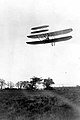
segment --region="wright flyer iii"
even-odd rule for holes
[[[55,42],[66,41],[71,39],[73,37],[71,35],[67,36],[62,36],[64,37],[60,36],[62,37],[55,37],[57,36],[69,33],[74,29],[71,28],[62,30],[51,32],[50,33],[48,27],[49,29],[49,25],[42,25],[44,26],[40,26],[31,28],[31,35],[26,36],[29,38],[34,39],[35,39],[35,41],[29,41],[25,43],[32,45],[44,44],[51,43],[52,47],[53,46],[53,42],[55,46]],[[37,38],[39,40],[36,40]],[[56,38],[53,38],[54,37]]]

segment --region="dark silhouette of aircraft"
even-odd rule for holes
[[[31,30],[33,30],[31,33],[31,35],[27,36],[28,38],[35,39],[40,39],[38,40],[27,42],[25,43],[33,45],[41,44],[44,44],[51,43],[53,47],[53,42],[55,46],[55,42],[65,41],[71,39],[72,37],[73,36],[68,36],[56,38],[52,38],[55,36],[62,35],[62,34],[66,34],[72,31],[74,29],[71,28],[63,30],[61,30],[53,32],[48,32],[47,33],[48,29],[43,29],[49,27],[49,25],[43,25],[45,26],[40,26],[31,28]]]

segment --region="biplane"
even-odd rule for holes
[[[72,28],[61,30],[53,32],[49,32],[49,28],[48,30],[49,25],[43,25],[45,26],[40,26],[31,28],[31,30],[34,30],[32,31],[31,31],[31,35],[29,35],[26,37],[33,39],[40,39],[38,40],[27,42],[25,43],[33,45],[44,44],[51,43],[53,47],[53,42],[55,46],[55,42],[65,41],[70,39],[73,37],[71,36],[66,36],[62,37],[54,38],[53,37],[64,34],[70,33],[72,30]]]

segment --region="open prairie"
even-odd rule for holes
[[[29,90],[20,90],[16,89],[10,90],[1,90],[0,93],[0,120],[80,120],[80,88],[78,87],[56,87],[52,90],[37,90],[33,91]]]

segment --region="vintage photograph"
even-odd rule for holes
[[[0,120],[80,120],[80,1],[78,0],[0,0]]]

